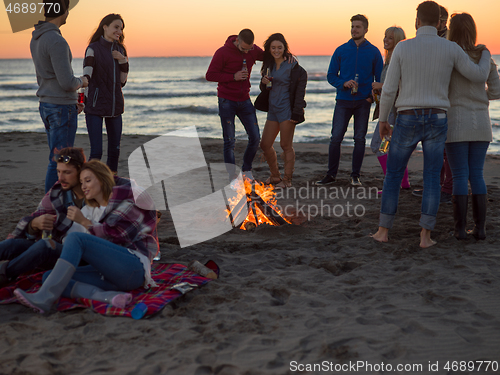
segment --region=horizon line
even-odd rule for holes
[[[170,56],[129,56],[129,58],[179,58],[198,57],[200,58],[213,57],[213,55],[174,55]],[[326,54],[310,54],[302,55],[298,54],[294,56],[301,57],[330,57],[333,55],[329,54],[325,55]],[[30,57],[0,57],[0,60],[14,60],[29,59],[33,59]],[[496,53],[490,51],[492,56],[500,56],[500,51]],[[79,59],[83,59],[83,56],[73,56],[73,58]]]
[[[129,56],[129,58],[176,58],[197,57],[203,58],[208,57],[213,57],[213,55],[173,55],[171,56]],[[302,55],[299,54],[295,56],[308,57],[331,57],[331,54],[327,55],[321,54],[316,55],[312,54]],[[8,60],[29,59],[33,59],[30,57],[0,57],[0,60]],[[82,56],[73,56],[73,58],[77,58],[80,59],[84,57]]]

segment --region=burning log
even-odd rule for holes
[[[266,223],[270,225],[279,226],[289,223],[281,214],[270,201],[276,199],[274,191],[272,187],[264,187],[264,184],[259,184],[254,181],[250,182],[245,181],[245,185],[251,183],[251,192],[247,191],[248,204],[252,214],[254,221],[247,218],[247,220],[241,228],[250,229],[251,226],[244,225],[250,223],[254,223],[256,227],[262,223]],[[265,195],[271,198],[267,202],[256,190],[256,186],[265,190]]]
[[[255,204],[259,205],[259,207],[264,214],[271,220],[275,222],[277,226],[287,224],[288,222],[282,217],[280,213],[276,211],[274,207],[264,201],[259,195],[255,194],[254,196],[250,197],[251,200],[255,202]]]
[[[244,180],[244,190],[243,195],[239,195],[234,198],[229,200],[230,204],[227,210],[229,218],[234,227],[236,219],[242,212],[242,208],[245,207],[248,213],[245,219],[239,228],[243,230],[247,230],[252,229],[261,224],[266,224],[274,226],[281,226],[290,222],[284,218],[279,210],[276,206],[276,195],[272,185],[265,185],[257,181]],[[242,206],[235,203],[245,199],[247,204]]]

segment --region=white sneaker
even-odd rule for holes
[[[254,181],[254,178],[251,171],[246,171],[242,172],[242,173],[244,181],[245,179],[249,179],[250,181]]]

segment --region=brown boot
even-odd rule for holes
[[[294,171],[295,159],[295,152],[293,148],[290,151],[282,153],[282,158],[284,161],[284,176],[283,181],[276,185],[276,187],[283,188],[287,188],[292,186],[292,176]]]
[[[273,147],[272,147],[266,152],[264,152],[264,156],[268,164],[270,169],[271,175],[265,182],[265,184],[276,184],[282,181],[277,160],[277,155]]]

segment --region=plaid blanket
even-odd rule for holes
[[[139,303],[144,303],[149,307],[144,317],[152,315],[159,311],[169,303],[182,295],[180,291],[170,289],[174,285],[183,282],[197,285],[199,287],[211,281],[211,279],[203,277],[189,270],[186,266],[179,264],[162,264],[154,263],[151,270],[151,274],[158,287],[149,289],[139,288],[130,292],[133,296],[133,301],[124,309],[118,308],[102,302],[86,299],[78,299],[60,298],[57,304],[57,311],[64,311],[79,308],[90,308],[96,312],[105,315],[120,316],[131,317],[131,313],[134,307]],[[21,278],[15,283],[0,289],[0,304],[18,303],[18,301],[13,293],[16,287],[31,293],[35,292],[40,288],[42,279],[43,272],[31,274]]]

